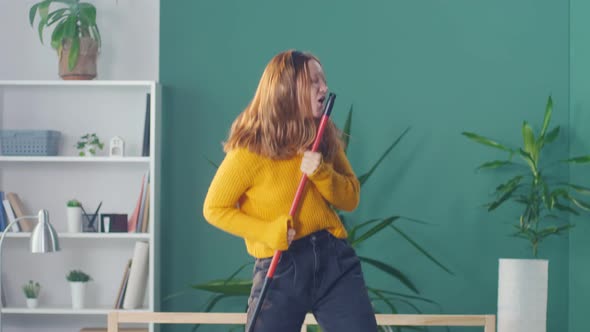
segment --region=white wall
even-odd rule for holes
[[[103,42],[98,61],[98,75],[96,79],[105,80],[159,80],[159,0],[84,0],[94,4],[97,9],[97,22]],[[28,16],[30,7],[38,1],[34,0],[0,0],[0,80],[21,80],[25,79],[42,80],[60,79],[57,73],[57,54],[50,46],[51,29],[44,34],[44,45],[40,42],[36,28],[30,27]]]

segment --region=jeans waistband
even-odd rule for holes
[[[333,239],[337,239],[333,235],[326,230],[321,230],[308,235],[302,238],[296,240],[291,243],[289,249],[296,249],[303,248],[311,246],[326,245],[331,243]]]

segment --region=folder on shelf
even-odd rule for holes
[[[143,304],[148,279],[149,251],[149,246],[147,242],[141,241],[136,241],[135,246],[134,253],[129,274],[129,278],[126,289],[123,304],[123,309],[135,309],[140,308]]]

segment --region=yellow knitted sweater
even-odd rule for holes
[[[294,220],[288,216],[302,173],[300,169],[302,154],[287,160],[275,160],[258,155],[244,148],[239,148],[228,152],[213,179],[204,202],[203,214],[209,223],[231,234],[244,238],[248,253],[254,257],[261,258],[273,256],[275,250],[288,250],[287,233],[289,225],[296,230],[296,239],[303,237],[317,231],[325,229],[338,238],[347,238],[347,233],[338,216],[330,205],[342,210],[353,211],[359,203],[360,185],[349,163],[343,150],[339,151],[333,162],[321,162],[319,167],[309,177]]]

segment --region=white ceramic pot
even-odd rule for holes
[[[81,309],[85,307],[86,282],[70,282],[71,290],[72,304],[72,308],[75,309]]]
[[[548,289],[548,261],[539,259],[499,259],[499,266],[498,295],[498,332],[546,332],[547,301]]]
[[[79,207],[67,207],[67,220],[68,232],[71,233],[76,233],[81,232],[82,226],[82,209]]]
[[[27,307],[33,309],[38,307],[38,299],[36,298],[27,298],[26,301]]]

